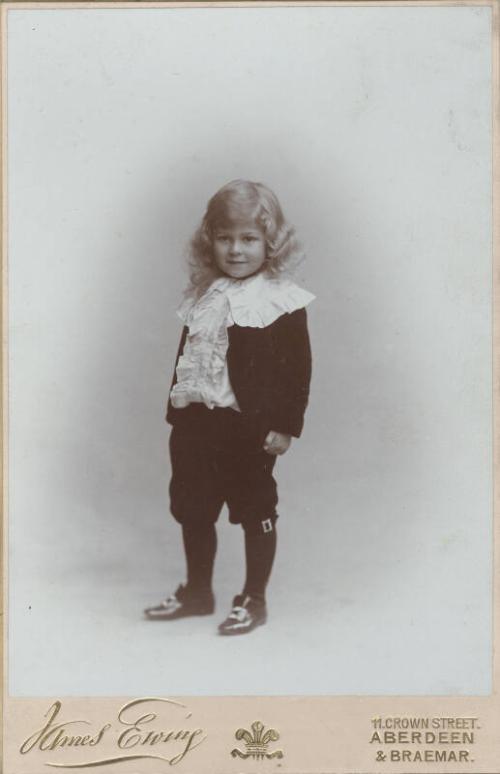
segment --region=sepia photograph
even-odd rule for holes
[[[38,701],[38,726],[52,703],[43,697],[183,697],[188,704],[201,698],[261,697],[430,697],[486,700],[494,693],[494,486],[495,482],[494,263],[494,3],[66,3],[7,3],[3,10],[4,360],[5,693],[16,702]]]

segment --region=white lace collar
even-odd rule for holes
[[[251,327],[262,328],[268,326],[285,313],[290,313],[306,306],[316,297],[312,294],[300,287],[289,278],[281,277],[273,278],[261,272],[251,277],[239,280],[228,277],[220,277],[213,282],[202,297],[197,300],[190,298],[185,299],[177,311],[180,318],[186,323],[194,306],[202,301],[206,302],[212,294],[223,293],[228,300],[230,311],[229,325],[233,323],[243,327]]]

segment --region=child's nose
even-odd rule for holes
[[[239,240],[235,240],[231,243],[230,250],[231,255],[235,255],[240,253],[241,251],[241,244]]]

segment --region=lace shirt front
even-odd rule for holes
[[[188,329],[186,341],[176,369],[177,380],[170,393],[173,408],[182,408],[192,403],[202,402],[210,409],[216,407],[229,407],[239,411],[238,404],[230,383],[226,357],[229,343],[228,328],[233,325],[263,328],[268,326],[284,313],[289,313],[306,306],[315,297],[287,278],[271,278],[263,272],[241,280],[224,277],[216,279],[199,299],[187,298],[178,309],[177,313]]]

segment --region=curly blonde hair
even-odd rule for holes
[[[200,296],[217,276],[221,276],[221,272],[215,263],[212,251],[212,239],[216,228],[243,217],[253,219],[264,231],[267,247],[264,271],[271,276],[291,274],[304,257],[303,251],[296,237],[294,228],[286,222],[277,197],[269,188],[261,183],[238,179],[228,183],[215,193],[209,201],[202,222],[191,239],[188,250],[188,258],[190,283],[186,291],[186,295]]]

